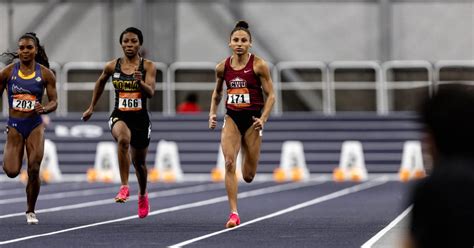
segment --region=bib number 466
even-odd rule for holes
[[[137,108],[139,105],[138,101],[140,100],[138,99],[122,99],[122,107],[127,108]]]
[[[141,94],[140,92],[120,92],[119,95],[119,104],[118,108],[122,111],[137,111],[142,109],[142,105]]]

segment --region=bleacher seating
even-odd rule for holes
[[[358,140],[362,142],[368,173],[385,172],[398,172],[402,155],[403,142],[407,140],[420,140],[422,132],[420,124],[416,123],[417,117],[409,113],[394,113],[387,116],[380,116],[373,112],[363,112],[341,113],[335,116],[328,116],[299,112],[297,113],[287,113],[280,117],[271,117],[265,128],[258,172],[271,173],[279,164],[282,142],[289,140],[298,140],[303,142],[307,164],[311,173],[330,173],[338,164],[342,142],[346,140]],[[212,131],[208,130],[207,115],[178,115],[174,117],[167,117],[153,112],[152,117],[152,139],[147,157],[148,167],[153,166],[157,143],[161,139],[177,142],[179,150],[181,165],[184,173],[208,173],[216,166],[217,154],[220,138],[220,127],[222,123],[222,117],[219,118],[219,129]],[[86,123],[80,121],[80,115],[76,113],[63,117],[52,116],[52,122],[47,128],[45,137],[55,142],[58,150],[59,165],[62,173],[83,173],[94,164],[95,150],[98,142],[113,140],[108,128],[107,113],[95,113],[90,121]],[[84,124],[102,126],[103,134],[97,138],[75,137],[58,137],[54,131],[56,126],[61,125],[70,127]],[[0,153],[3,153],[6,136],[4,133],[0,138]]]

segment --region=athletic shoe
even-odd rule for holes
[[[229,217],[229,219],[226,224],[226,228],[232,228],[239,225],[240,224],[240,220],[239,215],[235,213],[231,213]]]
[[[138,200],[138,214],[139,218],[145,218],[148,214],[150,210],[150,207],[147,193],[144,195],[140,195],[139,193]]]
[[[27,224],[32,225],[38,224],[39,221],[38,220],[35,213],[33,212],[29,212],[27,213],[26,214]]]
[[[115,198],[115,202],[119,203],[123,203],[126,202],[129,197],[130,193],[129,194],[129,189],[128,185],[122,185],[116,197]]]

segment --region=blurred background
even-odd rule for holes
[[[395,172],[399,169],[404,141],[422,139],[422,129],[414,112],[421,100],[431,95],[437,88],[450,83],[474,83],[474,0],[203,0],[44,0],[0,0],[0,51],[16,51],[18,37],[27,32],[36,32],[46,50],[57,78],[59,98],[59,109],[50,115],[53,121],[46,136],[58,145],[59,162],[63,171],[83,173],[93,162],[97,142],[111,140],[106,123],[108,114],[113,107],[114,91],[109,83],[96,108],[97,113],[89,124],[101,128],[97,138],[87,136],[92,129],[79,121],[80,115],[89,105],[94,85],[106,62],[122,55],[119,39],[120,33],[129,26],[136,26],[144,32],[143,56],[157,62],[156,95],[148,102],[153,121],[152,141],[148,158],[150,164],[154,162],[155,146],[160,138],[178,142],[183,172],[208,172],[216,163],[218,149],[219,132],[207,132],[207,114],[215,82],[214,69],[216,64],[231,54],[228,44],[230,33],[237,21],[243,19],[249,23],[253,39],[252,52],[269,62],[277,99],[270,122],[266,125],[266,133],[259,170],[270,173],[279,165],[282,143],[288,140],[297,140],[304,143],[306,161],[311,172],[331,172],[340,159],[341,143],[347,140],[362,141],[368,172]],[[197,103],[196,115],[184,115],[181,104],[187,100]],[[3,117],[8,114],[5,96],[2,103]],[[221,103],[220,116],[226,111]]]

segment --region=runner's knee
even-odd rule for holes
[[[243,176],[244,181],[248,183],[251,183],[253,180],[255,175],[253,174],[247,174]]]
[[[230,172],[231,173],[235,172],[235,168],[234,159],[230,158],[226,158],[225,161],[225,166],[226,172]]]
[[[146,172],[147,170],[147,168],[145,164],[145,161],[139,160],[134,160],[133,163],[135,170],[139,172],[144,171]]]
[[[128,150],[130,145],[130,138],[126,137],[120,137],[117,139],[117,143],[120,149],[123,149]]]
[[[14,178],[19,175],[20,171],[21,170],[11,170],[4,166],[3,165],[3,169],[6,175],[11,178]]]
[[[31,163],[33,164],[29,164],[27,172],[28,172],[28,179],[35,179],[39,177],[40,165],[40,163],[36,162]]]

